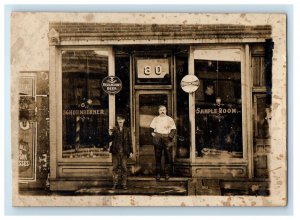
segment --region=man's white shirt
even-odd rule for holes
[[[154,133],[155,132],[162,134],[169,134],[172,129],[176,129],[176,126],[174,121],[171,117],[166,115],[167,116],[156,116],[152,121],[150,125],[150,127],[154,129]]]

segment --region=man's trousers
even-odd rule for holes
[[[161,174],[162,166],[161,168],[162,152],[164,152],[165,166],[165,175],[170,175],[171,173],[172,153],[173,141],[171,140],[167,134],[163,134],[155,133],[156,134],[153,138],[154,148],[155,152],[156,170],[156,174]]]
[[[121,182],[122,186],[126,186],[127,184],[127,155],[121,152],[121,153],[112,154],[113,172],[113,184],[116,185],[117,185],[120,178],[121,178]]]

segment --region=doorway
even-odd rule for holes
[[[146,176],[154,174],[155,168],[155,160],[154,149],[151,132],[150,124],[154,117],[158,115],[158,105],[165,105],[167,108],[167,114],[172,117],[172,98],[170,90],[137,90],[135,98],[136,104],[135,114],[136,120],[136,130],[135,134],[137,150],[137,157],[138,163],[141,168],[141,173]]]

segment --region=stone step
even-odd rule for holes
[[[216,179],[201,179],[197,178],[199,179],[192,179],[188,181],[188,194],[191,195],[212,195],[219,196],[221,195],[220,180]]]
[[[162,177],[160,181],[157,181],[154,176],[128,176],[127,190],[119,189],[112,190],[112,179],[108,178],[96,181],[94,180],[88,184],[83,184],[72,191],[76,195],[147,195],[212,195],[216,196],[225,195],[269,195],[269,189],[268,191],[269,182],[257,179],[234,179],[236,180],[228,179],[227,180],[221,179],[192,178],[180,177],[176,177],[172,176],[168,181]],[[65,189],[70,191],[70,186]]]
[[[221,185],[220,185],[222,189],[222,194],[227,195],[253,195],[258,196],[256,195],[263,196],[269,196],[270,194],[269,187],[270,183],[267,179],[261,180],[253,179],[255,180],[247,180],[243,181],[237,180],[236,181],[230,180],[226,180],[222,181]]]
[[[126,190],[119,188],[115,189],[111,189],[112,183],[104,186],[85,188],[80,189],[75,192],[76,195],[107,195],[111,194],[118,195],[187,195],[187,186],[188,178],[175,177],[171,177],[168,181],[163,178],[158,181],[153,177],[133,177],[128,177],[127,188]]]
[[[188,178],[176,177],[171,177],[167,180],[166,181],[165,177],[161,177],[161,179],[160,180],[156,180],[155,177],[129,177],[128,180],[128,185],[140,187],[141,186],[145,186],[145,185],[154,187],[163,186],[181,186],[185,187],[187,186]]]
[[[84,188],[76,191],[74,195],[111,195],[109,194],[116,195],[186,195],[188,190],[184,187],[176,186],[154,186],[156,187],[150,186],[146,186],[142,187],[142,186],[139,187],[135,186],[135,187],[128,185],[127,189],[126,190],[119,188],[115,189],[111,189],[111,187],[102,187]]]

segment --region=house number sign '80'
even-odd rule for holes
[[[154,68],[154,72],[157,76],[158,75],[162,74],[162,66],[155,66]],[[145,66],[144,69],[144,74],[146,75],[150,75],[152,70],[151,66]]]
[[[160,59],[141,59],[137,60],[137,66],[138,78],[164,78],[168,73],[169,75],[169,63],[168,59],[162,58]]]

